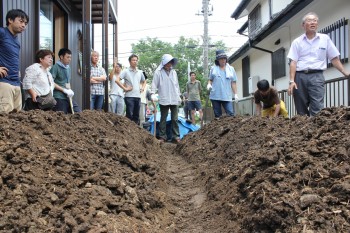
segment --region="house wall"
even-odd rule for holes
[[[250,55],[250,76],[259,76],[259,80],[266,79],[270,81],[271,79],[272,74],[271,67],[271,54],[269,53],[258,50],[255,51],[255,52]],[[257,87],[253,87],[254,90]]]
[[[71,11],[68,16],[68,28],[67,32],[68,38],[68,47],[72,52],[72,60],[70,65],[71,67],[71,82],[72,90],[74,90],[75,94],[74,98],[76,102],[77,102],[79,106],[82,106],[83,94],[83,84],[82,75],[78,72],[79,64],[79,36],[78,31],[82,32],[82,17],[81,13],[76,10],[77,9],[72,8]]]
[[[234,68],[236,72],[237,77],[237,81],[236,83],[237,87],[237,91],[242,98],[243,89],[242,86],[242,79],[238,77],[242,77],[243,76],[242,73],[242,61],[240,58],[236,63],[232,64],[231,64]]]
[[[282,10],[289,4],[294,0],[286,0],[280,1],[282,0],[271,0],[272,15],[278,13]]]
[[[269,1],[267,0],[263,0],[260,2],[261,8],[261,17],[262,27],[267,24],[270,20],[269,5]]]

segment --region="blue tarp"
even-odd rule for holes
[[[196,131],[201,127],[192,124],[186,121],[186,119],[180,116],[178,116],[178,122],[180,134],[180,137],[181,139],[187,134],[194,131]],[[167,117],[167,135],[168,139],[171,139],[171,114],[169,113]],[[148,121],[150,124],[149,130],[152,135],[154,131],[154,123],[153,125],[154,119],[154,115],[152,115],[149,119]],[[156,128],[157,138],[159,135],[159,130],[160,114],[161,113],[157,112],[157,118],[156,116],[157,123]]]

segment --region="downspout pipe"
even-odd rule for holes
[[[272,51],[261,48],[254,45],[253,45],[252,41],[254,40],[252,40],[248,37],[250,36],[245,34],[239,30],[238,33],[241,35],[245,36],[249,38],[248,41],[249,39],[249,46],[252,48],[262,51],[272,54],[273,53]]]
[[[256,45],[253,45],[252,41],[250,38],[248,39],[249,41],[249,46],[252,48],[268,53],[272,56],[273,52],[269,50],[255,46]],[[248,37],[250,36],[244,34],[241,32],[237,32],[241,35],[243,35]],[[274,80],[272,80],[272,85],[274,85]]]
[[[263,48],[262,48],[252,45],[250,39],[249,41],[250,47],[258,50],[272,54],[273,52],[269,50],[267,50]]]

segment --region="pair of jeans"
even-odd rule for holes
[[[171,124],[172,140],[176,140],[180,138],[179,128],[178,121],[178,105],[159,105],[161,114],[159,130],[159,137],[162,139],[167,140],[166,129],[166,121],[168,114],[170,108],[171,114]]]
[[[104,95],[91,95],[91,99],[90,108],[92,110],[102,110],[103,106],[104,99]]]
[[[52,109],[55,111],[61,111],[65,113],[65,114],[72,113],[70,104],[68,99],[61,99],[55,98],[57,103],[56,102],[56,106]],[[73,109],[74,113],[81,112],[81,110],[77,103],[73,100],[72,99]]]
[[[123,115],[124,113],[124,105],[125,107],[124,97],[117,95],[111,94],[110,97],[111,102],[110,105],[110,111],[117,114],[118,115]]]
[[[235,113],[232,101],[225,101],[215,100],[211,100],[213,108],[215,118],[221,117],[222,115],[222,107],[223,107],[227,115],[232,116],[236,115],[235,114]]]
[[[141,103],[140,106],[139,118],[140,120],[140,127],[143,127],[143,123],[146,121],[146,105],[148,104],[144,103]]]
[[[140,109],[141,99],[136,97],[124,97],[124,99],[126,107],[126,117],[133,121],[137,124],[139,124],[139,117]]]

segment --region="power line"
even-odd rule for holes
[[[173,25],[161,26],[152,28],[148,28],[136,30],[131,31],[119,32],[119,34],[130,33],[142,31],[152,30],[164,28],[175,27],[186,25],[195,24],[202,23],[200,22],[193,22],[189,23],[185,23],[183,24]]]
[[[136,38],[120,39],[118,40],[119,42],[124,41],[137,41],[150,38],[151,39],[170,39],[179,38],[183,36],[170,36],[168,37],[156,37],[152,38],[150,37]],[[238,35],[209,35],[209,37],[226,37],[241,38],[245,37],[245,36],[237,34]],[[202,35],[190,35],[187,38],[198,37],[202,37]],[[95,39],[95,42],[102,42],[102,39]]]

